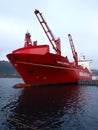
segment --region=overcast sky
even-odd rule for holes
[[[35,8],[36,9],[40,10],[53,33],[55,37],[56,38],[60,37],[61,41],[62,51],[62,55],[65,56],[67,55],[71,61],[73,60],[70,45],[68,39],[68,34],[69,32],[72,36],[77,53],[78,51],[79,59],[83,53],[87,59],[92,59],[93,63],[91,64],[91,68],[97,68],[98,70],[98,46],[97,48],[98,42],[98,0],[46,0],[16,0],[3,0],[1,1],[0,2],[0,60],[7,60],[6,55],[7,54],[18,48],[23,47],[24,43],[24,37],[27,30],[31,33],[32,37],[32,40],[37,40],[39,45],[40,44],[50,44],[41,27],[34,13]]]

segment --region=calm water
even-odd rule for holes
[[[0,130],[32,130],[30,129],[37,130],[98,130],[98,87],[94,86],[63,86],[55,86],[39,87],[35,87],[31,88],[31,87],[23,89],[24,88],[14,88],[13,86],[18,83],[24,82],[20,79],[16,78],[0,78]]]

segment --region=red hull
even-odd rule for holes
[[[26,84],[46,84],[63,83],[75,83],[81,80],[91,80],[92,78],[92,76],[89,70],[85,69],[84,70],[82,66],[77,66],[77,67],[73,64],[67,61],[69,60],[65,57],[60,56],[55,54],[47,53],[43,55],[33,54],[22,54],[16,53],[17,51],[15,52],[7,55],[8,58],[19,73],[23,79]]]

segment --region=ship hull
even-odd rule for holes
[[[37,45],[37,41],[34,41],[32,42],[30,33],[28,31],[25,35],[25,40],[24,47],[18,49],[13,51],[12,53],[7,55],[8,58],[15,68],[19,73],[22,78],[26,84],[33,84],[31,85],[40,84],[38,85],[44,84],[48,84],[67,83],[76,83],[81,80],[91,80],[92,78],[92,76],[90,72],[86,67],[84,69],[83,66],[78,65],[78,55],[75,49],[72,38],[70,34],[68,35],[71,47],[74,60],[74,62],[69,62],[68,58],[61,55],[61,45],[60,38],[56,39],[55,38],[52,33],[39,10],[35,10],[35,14],[37,17],[43,29],[55,52],[55,54],[53,54],[50,52],[50,48],[48,44]]]
[[[57,55],[49,53],[45,55],[29,54],[8,54],[7,56],[8,58],[11,62],[15,68],[19,73],[20,75],[23,79],[26,84],[33,84],[31,85],[40,84],[48,84],[65,83],[76,83],[80,81],[81,80],[91,80],[92,76],[90,72],[89,71],[78,66],[78,67],[75,66],[67,61],[67,58]]]

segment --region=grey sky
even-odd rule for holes
[[[79,57],[80,57],[82,53],[86,56],[86,58],[94,60],[91,66],[93,68],[97,68],[98,70],[97,62],[98,64],[98,55],[97,57],[98,51],[97,45],[98,43],[98,0],[68,0],[40,0],[42,1],[36,0],[26,0],[28,1],[20,0],[2,0],[4,1],[0,1],[0,51],[0,60],[7,60],[5,55],[16,49],[23,46],[24,42],[24,36],[27,30],[31,33],[32,37],[32,40],[38,40],[39,45],[40,44],[50,44],[45,35],[40,25],[37,20],[35,15],[34,12],[35,9],[39,9],[42,12],[45,19],[56,38],[60,37],[61,41],[62,51],[62,55],[66,56],[67,55],[72,62],[72,55],[68,39],[68,33],[71,33],[74,43],[77,53],[78,51]]]

